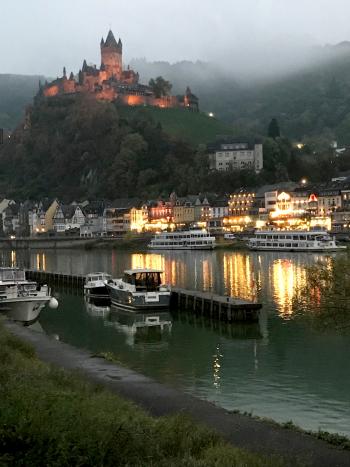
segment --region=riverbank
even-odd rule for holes
[[[270,423],[254,420],[239,414],[233,414],[212,404],[195,398],[176,390],[167,387],[123,367],[111,364],[100,358],[92,358],[88,352],[76,349],[66,344],[54,341],[43,335],[8,322],[5,326],[22,339],[30,342],[35,348],[39,357],[45,361],[72,370],[78,369],[96,383],[104,385],[121,396],[132,400],[143,407],[153,415],[160,416],[180,413],[189,415],[197,421],[217,430],[229,441],[235,446],[264,455],[282,455],[292,460],[293,465],[297,454],[303,465],[325,466],[346,466],[350,464],[350,453],[333,448],[321,441],[315,439],[310,436],[281,428]],[[238,465],[257,466],[272,465],[277,466],[282,464],[274,459],[264,460],[251,458],[244,464],[242,459],[238,460],[231,457],[221,456],[215,460],[207,461],[207,453],[200,463],[187,463],[181,460],[177,463],[167,463],[173,465],[231,466]],[[158,463],[134,464],[130,465],[164,465],[159,461]],[[224,457],[229,459],[227,464],[223,462]],[[62,384],[62,391],[66,390]],[[198,458],[192,460],[197,462]],[[206,452],[205,448],[200,448]],[[61,379],[65,381],[66,377]]]
[[[228,467],[237,465],[271,467],[289,465],[280,459],[255,455],[229,445],[211,430],[196,424],[184,414],[154,418],[133,404],[124,400],[98,385],[88,382],[81,376],[46,364],[38,359],[32,346],[10,333],[0,325],[0,352],[1,356],[0,387],[0,436],[1,444],[0,465],[76,465],[93,466],[97,465],[168,466]],[[28,331],[13,324],[6,324],[13,333],[29,336]],[[91,359],[92,366],[99,359]],[[110,364],[108,369],[113,372]]]

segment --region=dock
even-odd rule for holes
[[[223,296],[208,292],[195,291],[174,287],[172,287],[171,305],[176,308],[196,313],[205,316],[223,321],[231,322],[236,321],[240,322],[245,321],[251,322],[258,321],[259,317],[259,311],[263,304],[229,296]]]
[[[176,310],[182,310],[214,320],[224,321],[229,323],[234,322],[258,322],[260,311],[262,304],[256,302],[228,296],[224,296],[208,292],[194,291],[176,287],[171,287],[171,309]],[[83,287],[85,279],[85,275],[74,275],[36,270],[26,270],[26,277],[41,283],[47,283],[65,290],[71,290],[79,294],[83,295]]]

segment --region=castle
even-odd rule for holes
[[[106,40],[102,39],[100,44],[101,54],[101,65],[99,69],[95,65],[90,67],[84,59],[83,65],[76,78],[72,72],[67,78],[66,68],[63,69],[63,76],[49,83],[46,82],[43,86],[40,83],[39,95],[49,97],[66,94],[87,93],[92,94],[95,98],[100,100],[115,101],[125,105],[135,106],[138,105],[147,105],[165,108],[183,107],[193,111],[198,111],[198,98],[191,91],[189,87],[186,90],[185,94],[181,96],[156,96],[153,90],[150,86],[144,85],[139,83],[139,74],[128,67],[124,71],[122,58],[123,46],[121,40],[117,42],[111,30],[108,33]]]

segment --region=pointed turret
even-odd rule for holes
[[[102,46],[104,46],[104,40],[102,36],[100,44]]]
[[[104,45],[110,47],[118,47],[118,45],[112,31],[110,29],[109,31]]]
[[[87,64],[86,60],[84,58],[82,69],[83,72],[86,72],[88,67]]]
[[[63,77],[66,78],[67,77],[66,74],[66,67],[63,67]]]
[[[74,80],[74,76],[73,72],[71,72],[69,78],[69,80]]]

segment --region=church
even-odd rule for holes
[[[101,64],[100,68],[93,66],[87,64],[85,59],[77,77],[71,73],[68,77],[65,68],[63,70],[63,76],[49,83],[40,86],[39,94],[46,97],[50,97],[67,94],[86,93],[92,94],[97,100],[115,101],[121,104],[132,106],[139,106],[148,105],[163,108],[184,108],[196,112],[199,110],[198,99],[191,91],[189,87],[187,87],[185,94],[180,96],[174,96],[168,95],[160,96],[156,96],[152,88],[139,82],[139,74],[128,67],[123,70],[123,46],[121,40],[116,40],[110,29],[105,41],[102,37],[100,45],[101,53]]]

